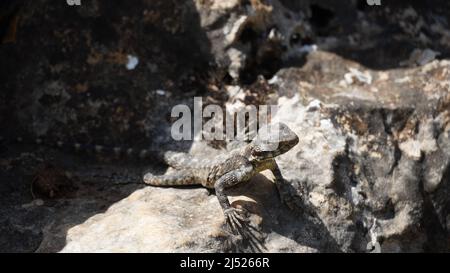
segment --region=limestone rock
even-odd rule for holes
[[[373,239],[380,243],[382,252],[423,251],[430,249],[448,250],[449,246],[447,225],[450,197],[449,191],[450,127],[449,86],[441,84],[440,77],[434,76],[443,73],[449,77],[447,61],[436,62],[433,69],[425,73],[420,68],[388,72],[388,80],[375,79],[373,83],[355,84],[349,86],[329,85],[340,80],[345,69],[355,65],[329,53],[319,52],[310,54],[308,63],[304,68],[282,70],[277,74],[280,94],[288,94],[279,98],[279,110],[275,118],[287,123],[300,136],[300,143],[290,152],[281,156],[280,165],[292,188],[291,193],[298,197],[300,208],[312,210],[323,222],[343,251],[363,251]],[[308,69],[329,68],[335,65],[341,69],[326,72],[336,77],[326,79],[302,77],[313,74]],[[413,79],[413,83],[397,83],[395,79],[406,77]],[[420,88],[427,85],[434,86],[432,93]],[[369,71],[373,75],[377,75],[376,71]]]

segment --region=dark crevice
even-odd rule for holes
[[[386,202],[383,207],[383,210],[375,211],[373,212],[373,216],[378,219],[382,220],[386,220],[393,219],[395,216],[395,207],[390,197]]]
[[[424,201],[423,204],[423,215],[421,223],[424,228],[427,238],[427,240],[424,245],[424,251],[429,252],[450,252],[450,242],[449,231],[445,229],[449,226],[446,222],[446,217],[450,211],[450,202],[448,198],[450,179],[450,167],[447,167],[439,187],[434,193],[427,193],[424,189],[423,178],[421,178],[419,186]],[[437,205],[442,207],[440,209],[435,206]],[[438,204],[435,203],[437,199]]]
[[[366,0],[358,0],[356,4],[356,6],[357,10],[362,11],[363,11],[367,8],[367,4]]]
[[[392,175],[395,169],[398,165],[402,157],[402,154],[398,144],[397,141],[395,141],[394,146],[394,161],[392,165],[390,171],[389,169],[388,175]]]
[[[386,134],[391,135],[392,135],[393,131],[401,131],[404,127],[409,119],[413,116],[414,112],[414,109],[404,108],[406,109],[398,109],[394,110],[388,109],[381,109],[380,112],[383,118],[384,130]]]
[[[311,11],[311,16],[310,21],[313,26],[317,28],[324,28],[328,26],[333,18],[334,18],[334,12],[328,9],[316,4],[312,4],[310,7]]]
[[[258,39],[259,35],[259,33],[255,30],[251,24],[247,24],[244,29],[240,32],[240,34],[238,38],[239,41],[244,44],[249,43],[253,43]]]

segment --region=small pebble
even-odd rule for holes
[[[126,66],[127,69],[130,70],[134,70],[137,65],[138,65],[139,61],[139,60],[136,56],[130,55],[127,56],[128,60]]]

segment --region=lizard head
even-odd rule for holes
[[[280,122],[280,123],[271,124],[263,127],[258,131],[258,136],[252,141],[253,147],[252,155],[258,158],[265,159],[272,158],[284,153],[288,151],[297,144],[298,144],[299,140],[298,136],[285,124]]]

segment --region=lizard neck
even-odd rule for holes
[[[258,156],[254,156],[253,153],[258,147],[253,143],[251,143],[244,148],[241,155],[248,159],[248,160],[253,166],[256,172],[260,172],[264,170],[271,169],[273,165],[274,161],[274,158],[272,157],[263,158]]]
[[[274,159],[272,158],[268,158],[270,159],[259,160],[252,162],[253,165],[255,169],[258,173],[265,170],[272,169],[274,165]]]

